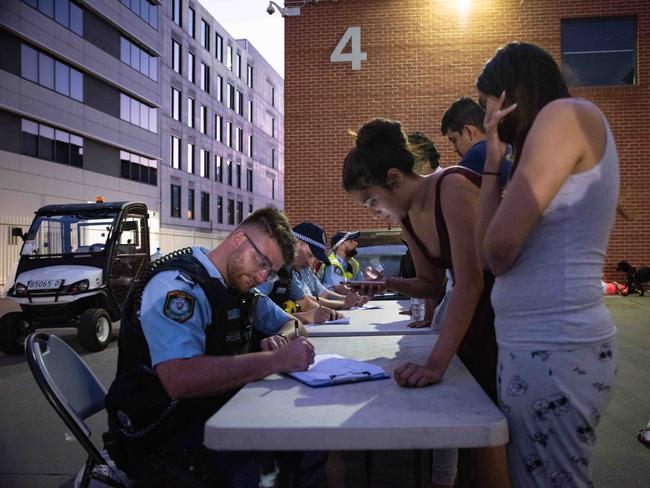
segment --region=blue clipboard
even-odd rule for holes
[[[389,378],[388,373],[382,368],[367,362],[359,361],[335,354],[329,354],[325,355],[316,355],[314,364],[306,371],[287,373],[287,375],[311,387],[323,387],[367,381],[371,381]]]

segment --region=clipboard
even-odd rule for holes
[[[323,387],[367,381],[371,381],[389,378],[388,373],[382,368],[367,362],[359,361],[336,354],[327,354],[325,355],[316,355],[314,364],[312,364],[308,370],[289,373],[287,375],[311,387]]]

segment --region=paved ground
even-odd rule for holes
[[[598,430],[599,442],[594,454],[593,468],[596,487],[634,488],[650,486],[650,451],[635,441],[636,433],[650,418],[650,297],[607,297],[606,302],[619,329],[620,366],[614,396]],[[51,487],[72,486],[72,478],[83,464],[85,457],[78,443],[66,439],[63,425],[38,389],[22,356],[7,356],[0,353],[0,488]],[[375,453],[374,487],[412,486],[413,453]],[[359,453],[337,453],[331,457],[329,486],[365,487],[363,472],[363,456]],[[61,329],[56,332],[81,354],[103,383],[108,386],[113,377],[117,354],[115,342],[101,353],[88,353],[80,349],[74,329]],[[105,423],[105,416],[101,412],[87,422],[96,440],[100,439]],[[0,299],[0,316],[12,309],[12,303]]]

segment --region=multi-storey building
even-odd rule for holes
[[[247,40],[235,40],[197,1],[170,0],[163,11],[162,42],[161,114],[163,139],[160,181],[161,201],[161,244],[164,249],[172,249],[189,240],[209,246],[218,240],[256,208],[270,204],[283,208],[283,80]]]
[[[11,226],[27,227],[35,209],[47,204],[94,201],[99,194],[107,201],[133,200],[144,201],[150,210],[151,248],[161,247],[163,252],[192,244],[213,245],[254,209],[268,204],[283,207],[283,80],[247,41],[233,39],[198,2],[183,0],[5,0],[0,3],[0,233],[0,293],[4,289],[21,246],[20,239],[11,236]]]

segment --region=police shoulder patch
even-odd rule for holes
[[[343,271],[338,267],[334,267],[334,272],[339,275],[343,275]]]
[[[190,294],[184,291],[178,290],[167,292],[163,312],[165,316],[177,322],[182,323],[192,317],[195,303],[195,298]]]

